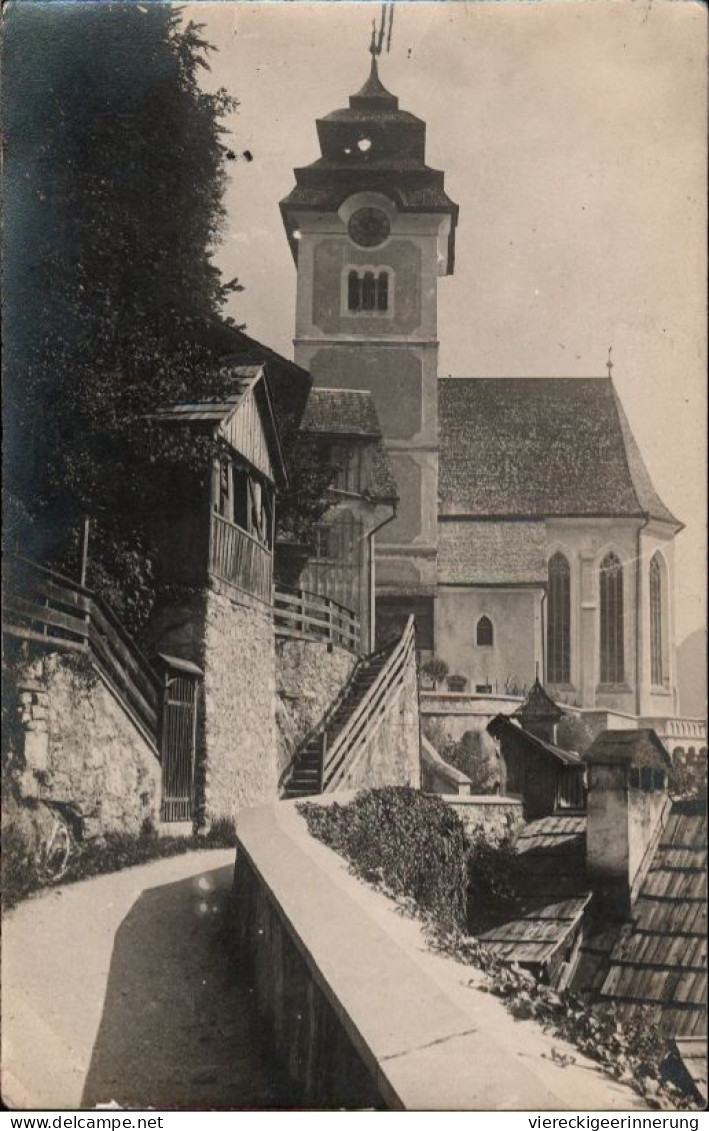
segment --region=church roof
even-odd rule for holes
[[[682,527],[656,494],[613,385],[609,378],[447,378],[439,380],[440,512],[444,515],[527,517],[575,516],[650,517]]]
[[[438,531],[438,581],[444,584],[529,585],[546,583],[548,574],[545,524],[539,521],[502,523],[492,520],[440,521]]]

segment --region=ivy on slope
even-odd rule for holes
[[[298,804],[312,835],[348,860],[352,872],[395,900],[404,911],[423,920],[431,947],[484,972],[488,984],[475,986],[501,999],[514,1018],[534,1020],[555,1037],[570,1044],[617,1080],[639,1093],[651,1108],[692,1109],[694,1100],[662,1075],[667,1046],[649,1010],[640,1011],[631,1019],[622,1016],[613,1003],[590,1007],[586,1001],[572,992],[553,989],[516,964],[506,965],[477,939],[465,933],[470,911],[466,902],[494,892],[502,897],[507,893],[508,851],[504,845],[498,866],[493,845],[485,852],[479,838],[471,845],[458,816],[442,799],[405,786],[365,790],[346,805]],[[564,1065],[574,1062],[573,1056],[553,1050],[554,1062]],[[476,861],[482,861],[482,871],[476,883]],[[499,866],[500,876],[492,875]]]

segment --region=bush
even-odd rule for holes
[[[598,731],[591,726],[579,716],[572,714],[568,714],[557,723],[556,743],[559,747],[565,750],[583,754],[587,751]]]
[[[482,733],[468,730],[457,743],[454,741],[446,745],[444,750],[439,751],[446,762],[462,772],[470,779],[472,794],[488,794],[499,793],[502,775],[498,756],[484,749],[484,739]]]
[[[311,834],[348,859],[356,876],[387,888],[394,895],[413,899],[420,913],[444,928],[464,928],[466,922],[467,846],[463,825],[455,812],[438,797],[426,795],[409,787],[387,787],[363,791],[344,807],[336,803],[327,807],[305,803],[298,807],[306,819]]]
[[[468,928],[473,934],[485,930],[491,919],[516,897],[518,885],[518,862],[512,839],[508,836],[496,844],[490,842],[482,831],[478,830],[472,839],[468,859]]]

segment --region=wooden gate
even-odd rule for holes
[[[172,657],[160,656],[165,666],[161,737],[162,787],[161,819],[165,822],[178,822],[191,820],[193,816],[194,779],[197,713],[201,671],[196,666]]]

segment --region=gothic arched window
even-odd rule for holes
[[[549,579],[547,643],[548,682],[560,684],[570,682],[570,568],[568,560],[558,551],[550,559],[548,569]]]
[[[663,621],[664,616],[663,601],[663,582],[662,567],[659,555],[656,553],[650,561],[649,572],[650,633],[651,681],[654,686],[663,686],[666,673],[664,659],[665,635]]]
[[[621,563],[616,554],[609,552],[602,561],[600,569],[600,679],[602,683],[621,683],[624,679],[624,619],[623,596],[623,571]]]
[[[476,632],[476,642],[478,646],[484,646],[489,647],[493,646],[494,640],[494,632],[491,620],[486,616],[482,616],[477,623]]]

